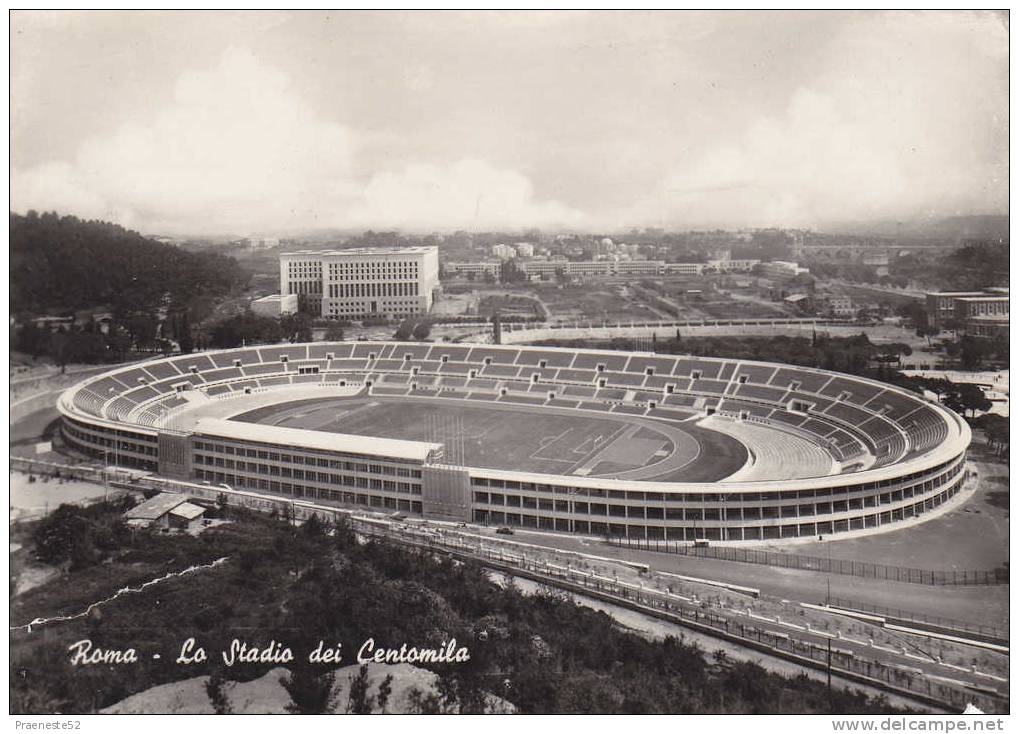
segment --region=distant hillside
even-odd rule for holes
[[[15,314],[58,313],[100,307],[110,309],[117,316],[139,312],[152,313],[162,305],[186,304],[197,296],[209,297],[224,293],[244,279],[244,273],[233,259],[210,253],[190,253],[168,244],[151,240],[115,224],[101,221],[89,221],[53,213],[10,214],[11,311]]]
[[[969,215],[937,219],[894,221],[857,222],[834,224],[824,229],[832,233],[891,237],[924,238],[959,241],[972,240],[994,240],[1009,241],[1009,217],[1004,215]]]

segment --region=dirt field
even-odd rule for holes
[[[30,483],[28,475],[18,472],[9,472],[10,492],[9,499],[11,520],[21,520],[43,516],[61,504],[68,503],[73,504],[103,497],[107,490],[102,485],[82,481],[60,480],[47,477],[37,476],[36,481]]]
[[[654,428],[650,421],[617,417],[597,417],[573,411],[534,410],[495,404],[478,406],[452,400],[361,398],[301,401],[262,408],[237,416],[235,420],[349,434],[423,441],[436,440],[451,445],[455,435],[454,420],[463,422],[464,462],[471,466],[564,475],[605,476],[634,472],[633,479],[668,481],[709,481],[727,476],[745,463],[746,451],[736,439],[693,426],[680,428],[663,423]]]

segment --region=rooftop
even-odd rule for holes
[[[361,436],[283,427],[212,418],[201,418],[196,425],[193,433],[209,436],[260,443],[269,443],[307,449],[350,454],[363,454],[411,461],[424,462],[432,451],[442,448],[443,444]]]
[[[431,252],[437,252],[437,246],[411,246],[407,247],[354,248],[341,250],[303,250],[281,253],[280,258],[297,256],[328,257],[396,255],[408,255],[425,254]]]
[[[187,495],[175,493],[167,493],[163,492],[153,497],[125,512],[125,516],[129,519],[155,520],[181,505],[186,504],[189,499]]]

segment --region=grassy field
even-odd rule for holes
[[[640,422],[619,417],[603,417],[577,412],[537,410],[492,404],[481,406],[449,400],[372,398],[303,401],[266,407],[237,416],[237,420],[313,430],[420,441],[439,441],[453,447],[458,425],[463,425],[463,463],[477,467],[553,474],[593,476],[608,475],[660,464],[661,473],[647,472],[640,478],[667,481],[719,479],[732,473],[745,462],[745,450],[735,439],[691,426],[679,429],[672,425],[658,430]]]

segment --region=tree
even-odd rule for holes
[[[62,504],[52,513],[40,521],[33,534],[33,539],[36,555],[44,563],[57,564],[72,560],[72,566],[84,567],[94,561],[95,552],[91,536],[91,525],[79,507],[72,505]]]
[[[228,517],[229,503],[229,496],[224,492],[220,492],[217,496],[217,510],[220,518],[225,519]]]
[[[325,332],[325,341],[343,341],[345,334],[344,330],[341,325],[334,321],[330,323]]]
[[[393,676],[390,674],[387,675],[379,686],[377,697],[377,701],[379,709],[382,713],[385,713],[392,690]]]
[[[346,712],[354,714],[371,714],[374,707],[375,697],[369,694],[371,682],[368,678],[368,664],[362,664],[359,669],[358,674],[350,679],[350,685]]]
[[[305,312],[298,312],[298,313],[283,315],[280,319],[280,330],[284,338],[292,342],[308,342],[312,340],[311,318],[309,314]]]
[[[924,324],[916,327],[916,335],[922,338],[926,338],[929,347],[932,346],[931,338],[938,335],[940,332],[939,328],[933,326]]]
[[[1009,445],[1009,418],[991,413],[986,413],[973,422],[974,426],[979,428],[984,432],[988,445],[998,457],[1003,456],[1008,453]]]
[[[407,341],[411,339],[415,326],[414,321],[410,319],[405,319],[400,324],[394,335],[394,339],[402,341]]]
[[[192,338],[190,321],[186,309],[180,314],[176,334],[180,350],[182,354],[190,354],[194,348],[193,338]]]
[[[312,664],[299,657],[288,675],[281,679],[281,686],[290,694],[291,702],[285,707],[288,712],[300,714],[318,714],[331,713],[335,710],[336,695],[333,690],[335,682],[335,671],[321,672]]]
[[[992,403],[985,395],[981,388],[971,383],[962,383],[957,386],[958,401],[964,412],[969,410],[970,416],[975,415],[976,411],[988,411],[992,407]]]
[[[430,325],[427,321],[423,321],[414,326],[413,333],[413,338],[424,341],[423,340],[427,339],[430,334],[431,329]]]
[[[221,715],[233,713],[231,705],[224,689],[224,684],[225,680],[222,669],[218,667],[212,673],[205,684],[205,690],[215,713]]]

